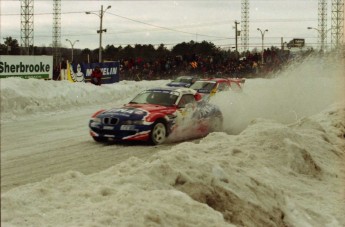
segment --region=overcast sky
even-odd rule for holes
[[[107,32],[103,34],[103,47],[109,44],[116,46],[122,45],[149,44],[158,45],[162,43],[169,47],[182,42],[188,42],[192,40],[199,42],[203,40],[209,41],[221,47],[230,48],[235,46],[235,36],[234,21],[241,21],[241,0],[229,0],[225,1],[217,0],[161,1],[81,1],[73,1],[61,0],[61,44],[65,47],[72,46],[65,40],[69,38],[72,42],[79,40],[73,47],[95,49],[99,47],[99,36],[96,32],[100,25],[100,18],[96,15],[86,15],[85,11],[93,11],[98,15],[102,4],[105,9],[109,4],[111,8],[106,11],[103,20],[103,28],[107,28]],[[318,28],[318,0],[251,0],[249,15],[249,41],[250,49],[257,47],[261,50],[261,35],[257,28],[270,30],[265,34],[265,46],[280,46],[282,36],[286,42],[294,38],[305,38],[307,45],[317,45],[317,30],[307,30],[308,26]],[[34,0],[34,46],[50,46],[52,42],[53,12],[53,0]],[[11,36],[20,42],[20,0],[2,0],[0,4],[1,8],[1,34],[1,44],[5,37]],[[328,0],[328,23],[329,29],[331,22],[331,0]],[[241,41],[239,36],[238,44],[240,49]],[[332,41],[328,32],[328,42]],[[237,28],[241,30],[241,23]]]

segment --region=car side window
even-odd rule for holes
[[[185,94],[187,95],[183,95],[180,100],[178,104],[178,107],[181,108],[185,108],[187,104],[192,104],[196,103],[194,95],[190,94]]]

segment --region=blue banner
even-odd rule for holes
[[[70,64],[70,68],[69,72],[68,79],[73,82],[90,82],[91,80],[91,75],[96,66],[99,66],[103,74],[102,79],[102,84],[107,84],[119,82],[119,62],[106,62],[102,63],[76,63]]]

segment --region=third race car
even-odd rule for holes
[[[190,88],[195,90],[200,93],[203,97],[204,100],[208,100],[209,98],[213,96],[217,93],[223,91],[231,90],[237,92],[238,92],[242,91],[242,87],[245,81],[245,79],[241,78],[209,78],[207,79],[197,80],[194,84],[190,86]]]

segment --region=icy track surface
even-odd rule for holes
[[[89,84],[52,81],[13,79],[1,79],[1,226],[187,226],[345,226],[344,212],[345,208],[345,113],[344,94],[345,84],[344,61],[337,59],[308,59],[281,72],[271,79],[251,79],[246,81],[243,93],[224,92],[217,95],[212,101],[220,106],[224,115],[224,132],[213,133],[202,139],[158,146],[112,144],[104,145],[97,144],[89,137],[87,124],[90,116],[100,108],[108,108],[126,103],[141,90],[166,84],[167,81],[122,82],[98,87]]]

